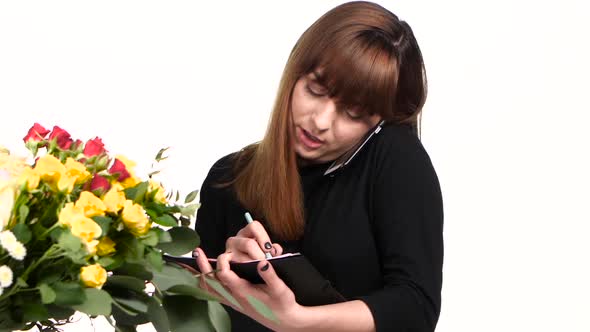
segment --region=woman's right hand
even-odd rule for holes
[[[262,225],[259,221],[254,220],[253,222],[248,224],[235,235],[227,239],[225,254],[221,257],[236,262],[241,262],[253,260],[261,260],[266,258],[265,254],[269,253],[273,256],[277,256],[283,254],[283,249],[278,243],[272,243],[268,234]],[[195,256],[195,251],[193,251],[193,256]]]

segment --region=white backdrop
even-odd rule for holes
[[[589,312],[590,195],[588,113],[590,104],[584,94],[590,77],[587,12],[582,1],[418,1],[379,1],[411,24],[423,51],[431,88],[423,119],[423,141],[438,171],[445,199],[445,253],[443,307],[437,331],[590,331]],[[26,153],[20,141],[34,121],[48,127],[57,124],[79,139],[101,136],[111,152],[124,154],[139,163],[139,174],[145,174],[159,147],[171,147],[161,178],[167,186],[186,193],[199,187],[212,163],[220,157],[262,137],[284,63],[296,39],[315,19],[341,1],[307,1],[216,2],[212,1],[2,1],[0,7],[0,143],[19,153]],[[99,321],[96,330],[113,330]],[[67,330],[73,331],[89,324],[81,322]]]

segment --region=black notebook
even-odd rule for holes
[[[277,274],[294,293],[298,303],[307,306],[312,306],[330,304],[347,301],[320,273],[303,255],[299,253],[287,254],[270,258],[267,260],[271,263]],[[259,260],[239,263],[237,262],[230,262],[231,269],[239,276],[255,284],[265,283],[258,273],[257,266]],[[163,256],[165,261],[185,264],[199,271],[199,269],[193,257],[173,256],[165,254]],[[210,259],[210,263],[214,269],[216,265],[216,260]]]

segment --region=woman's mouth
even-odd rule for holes
[[[300,127],[297,127],[297,135],[299,139],[299,140],[307,149],[312,150],[319,149],[317,148],[321,147],[324,143],[325,142],[316,137],[312,135],[307,131]]]

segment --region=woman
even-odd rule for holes
[[[435,171],[417,135],[418,118],[426,97],[426,78],[420,50],[409,25],[381,6],[367,2],[351,2],[336,7],[317,20],[301,37],[293,49],[285,68],[269,125],[263,140],[221,159],[213,165],[203,185],[196,225],[202,244],[194,252],[202,272],[212,271],[206,257],[219,256],[216,277],[242,305],[241,312],[229,308],[234,331],[263,331],[268,329],[288,331],[434,331],[440,310],[443,248],[442,233],[443,216],[441,194]],[[264,260],[265,254],[278,255],[284,252],[302,252],[347,300],[341,303],[309,307],[298,305],[293,293],[275,273],[271,263]],[[237,276],[229,267],[229,260],[242,261],[249,259],[262,259],[257,268],[266,285],[253,285]],[[279,324],[262,317],[247,302],[246,295],[252,295],[269,307],[278,318]],[[248,210],[257,221],[247,225],[243,216]],[[334,167],[342,161],[347,161],[344,167]]]

